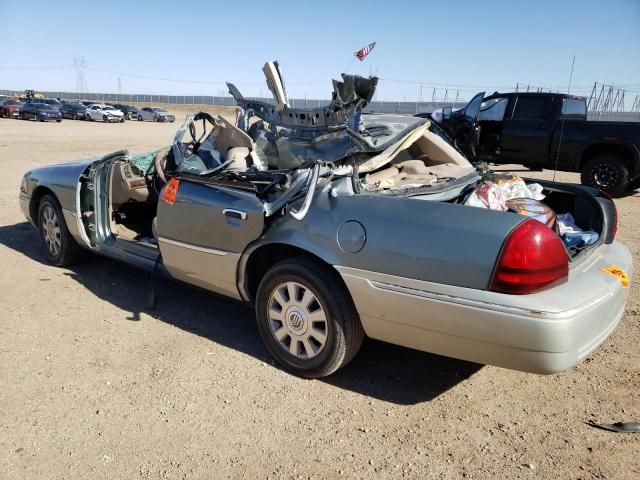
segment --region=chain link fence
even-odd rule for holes
[[[235,106],[235,102],[232,96],[162,95],[139,94],[94,93],[52,92],[40,92],[46,97],[73,100],[94,101],[98,103],[146,103],[157,104]],[[364,111],[371,113],[385,113],[414,114],[434,111],[445,106],[450,106],[454,109],[463,107],[467,102],[442,101],[371,101]],[[589,111],[587,120],[594,121],[619,121],[640,122],[640,112],[597,112]],[[328,105],[329,100],[300,98],[290,98],[292,108],[304,108],[313,109]],[[23,92],[0,90],[1,95],[23,95]],[[250,99],[273,103],[273,98],[249,97]]]

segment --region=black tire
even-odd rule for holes
[[[141,121],[139,122],[143,121],[143,119],[141,115],[138,115],[138,121]]]
[[[348,291],[341,284],[340,278],[330,268],[315,260],[300,257],[281,262],[275,265],[265,274],[259,286],[256,299],[256,316],[260,335],[267,349],[279,364],[296,375],[307,378],[319,378],[329,375],[345,365],[354,358],[363,341],[364,333],[359,317]],[[273,303],[279,292],[287,292],[287,285],[294,285],[300,288],[293,294],[301,298],[292,303],[290,294],[289,303],[280,305],[277,300]],[[275,332],[285,331],[292,332],[291,327],[285,328],[295,320],[296,308],[302,314],[297,320],[302,332],[300,337],[286,333],[278,340]],[[283,319],[287,317],[286,323],[270,318],[270,311],[276,312],[272,305],[279,306]],[[313,299],[301,311],[299,307],[309,291]],[[307,358],[307,349],[301,340],[306,336],[307,345],[312,346],[312,358]],[[314,315],[321,312],[322,321],[314,322],[304,315]],[[321,332],[319,338],[325,337],[324,344],[312,337],[316,332]],[[319,322],[321,326],[312,335],[308,333],[311,327],[316,327]],[[295,342],[296,354],[290,353],[291,343]],[[289,346],[285,346],[287,337]]]
[[[153,122],[158,122],[158,117],[154,115],[153,120]]]
[[[124,123],[126,119],[124,115],[123,115],[120,120],[120,123]]]
[[[612,195],[617,195],[621,194],[628,188],[630,180],[629,175],[629,169],[622,158],[615,155],[605,154],[595,156],[587,161],[582,168],[581,173],[581,184],[598,188]]]
[[[62,121],[63,120],[60,119],[56,120],[57,123],[61,123]]]
[[[74,120],[78,120],[77,113],[73,113],[72,115],[72,119]]]
[[[109,123],[109,119],[107,115],[103,115],[103,120],[105,123]]]
[[[85,252],[77,243],[68,230],[63,214],[62,210],[57,201],[52,195],[47,194],[41,200],[38,209],[38,214],[37,223],[44,252],[47,259],[51,264],[61,267],[71,265],[81,260],[84,256]]]

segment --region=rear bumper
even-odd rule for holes
[[[366,333],[373,338],[404,346],[460,359],[534,373],[549,374],[561,372],[576,365],[609,336],[622,318],[629,292],[629,288],[622,288],[619,280],[599,270],[612,265],[624,268],[630,276],[632,272],[632,259],[628,249],[621,244],[616,242],[599,248],[584,264],[572,269],[568,282],[546,291],[528,295],[509,295],[420,281],[336,266],[351,293]]]

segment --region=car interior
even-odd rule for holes
[[[152,246],[157,245],[156,214],[160,191],[167,180],[166,171],[203,181],[214,179],[219,182],[228,177],[230,186],[251,186],[258,195],[268,188],[277,186],[279,190],[285,189],[290,179],[285,170],[279,170],[271,159],[268,166],[260,160],[255,143],[247,133],[220,117],[215,118],[203,112],[187,119],[177,134],[172,146],[146,154],[146,166],[137,166],[134,157],[114,160],[110,172],[110,209],[111,231],[116,238],[139,242]],[[359,166],[359,176],[364,191],[403,189],[433,185],[451,178],[459,178],[474,172],[474,167],[454,148],[438,135],[429,130],[429,123],[425,123],[384,151],[365,160]]]
[[[188,175],[199,176],[223,171],[245,171],[257,163],[252,140],[246,133],[220,117],[216,119],[207,114],[198,114],[191,122],[187,121],[183,127],[182,137],[177,136],[173,146],[140,156],[147,162],[146,167],[140,167],[133,157],[114,160],[111,166],[109,184],[109,215],[112,233],[116,238],[138,242],[151,246],[157,245],[156,216],[160,191],[167,180],[166,172],[177,172]]]
[[[416,188],[435,184],[453,178],[459,178],[474,172],[475,168],[454,148],[438,135],[429,130],[427,123],[413,132],[402,140],[360,165],[359,170],[361,181],[365,190],[382,190]]]

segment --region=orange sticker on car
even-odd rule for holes
[[[613,276],[617,278],[620,282],[623,288],[629,288],[629,278],[625,270],[619,267],[613,265],[606,268],[602,268],[601,271]]]
[[[162,196],[162,200],[170,205],[174,205],[179,185],[179,180],[175,178],[171,178],[164,190]]]

